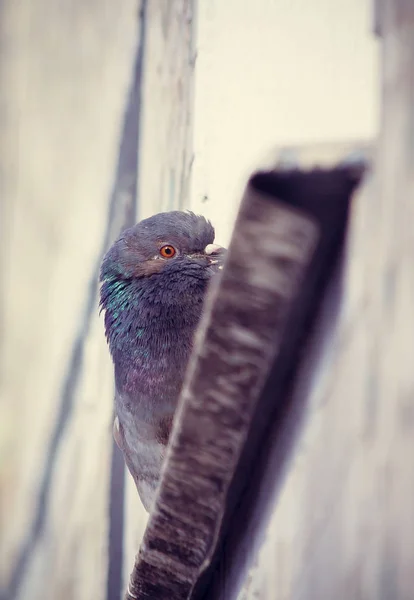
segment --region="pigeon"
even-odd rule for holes
[[[114,365],[115,383],[115,418],[113,432],[115,440],[123,454],[125,462],[134,480],[140,497],[146,511],[150,512],[157,489],[179,395],[193,344],[194,334],[201,317],[205,295],[210,283],[222,269],[226,250],[214,243],[215,231],[211,223],[203,217],[188,211],[172,211],[157,214],[140,222],[122,233],[103,258],[100,273],[100,306],[104,313],[105,334]]]

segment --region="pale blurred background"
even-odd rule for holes
[[[377,134],[379,123],[379,103],[378,42],[373,34],[373,4],[371,0],[314,0],[310,3],[303,0],[223,0],[210,2],[198,1],[198,53],[195,77],[195,110],[194,153],[191,202],[194,210],[211,214],[217,224],[217,234],[227,242],[238,200],[249,173],[276,147],[326,142],[339,143],[373,139]]]
[[[109,1],[80,0],[67,4],[44,0],[5,0],[0,4],[1,80],[0,129],[1,250],[0,573],[6,600],[119,598],[147,519],[128,475],[123,490],[119,461],[112,458],[112,370],[97,306],[97,273],[102,254],[124,224],[159,211],[186,207],[212,218],[218,241],[227,245],[243,187],[251,170],[276,153],[276,148],[324,142],[334,143],[375,140],[379,124],[378,46],[372,32],[373,14],[369,0],[198,0],[195,7],[190,0]],[[128,99],[137,64],[139,93],[131,104]],[[123,133],[125,112],[130,108],[127,134]]]

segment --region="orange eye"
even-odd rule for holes
[[[166,245],[160,248],[160,255],[164,258],[173,258],[176,253],[176,251],[174,247],[170,245]]]

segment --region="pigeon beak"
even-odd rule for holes
[[[187,255],[189,259],[202,260],[205,265],[206,258],[210,266],[215,265],[214,271],[216,269],[222,270],[223,266],[222,265],[226,252],[225,248],[217,244],[208,244],[203,251],[196,254],[191,254]]]
[[[204,253],[210,260],[210,264],[216,264],[223,261],[223,254],[227,251],[223,247],[217,244],[209,244],[204,248]],[[221,263],[218,268],[222,271],[223,267]]]
[[[217,244],[209,244],[205,247],[204,252],[207,255],[211,255],[219,252],[224,249],[223,247]]]

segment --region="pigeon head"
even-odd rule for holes
[[[209,280],[221,268],[225,250],[213,243],[215,234],[213,226],[203,217],[190,212],[173,211],[155,215],[124,231],[106,254],[102,263],[100,277],[102,283],[100,305],[105,311],[105,323],[107,336],[111,346],[111,339],[118,338],[120,331],[131,331],[131,324],[142,327],[155,326],[177,326],[185,322],[198,320],[201,312],[201,306]]]
[[[203,217],[190,212],[171,211],[173,212],[160,213],[142,221],[133,227],[125,230],[116,241],[104,258],[101,270],[101,281],[139,279],[166,273],[170,275],[178,271],[182,276],[186,275],[201,278],[211,275],[214,270],[208,268],[218,263],[218,255],[222,255],[222,248],[213,244],[215,234],[213,226]]]

